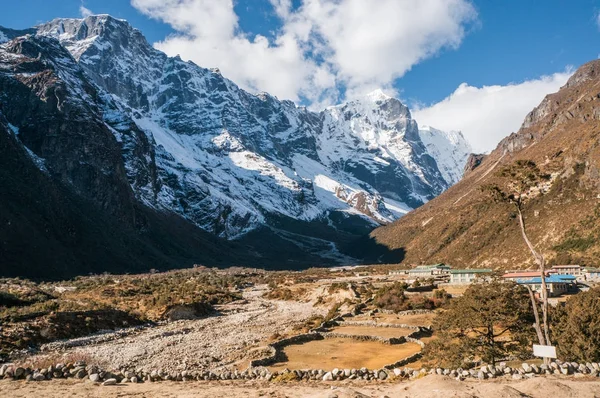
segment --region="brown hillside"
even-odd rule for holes
[[[423,263],[446,262],[455,266],[510,268],[526,267],[534,263],[520,235],[514,209],[508,205],[492,203],[481,190],[482,186],[492,183],[498,178],[497,171],[519,159],[533,160],[544,171],[554,176],[550,192],[533,200],[525,209],[526,222],[531,239],[552,263],[574,262],[592,265],[600,261],[600,60],[595,60],[582,66],[557,93],[548,95],[526,118],[520,130],[504,139],[492,153],[484,158],[480,166],[466,174],[464,179],[437,198],[390,225],[376,229],[371,235],[377,242],[391,249],[403,248],[407,252],[403,263]]]

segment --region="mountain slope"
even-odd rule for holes
[[[471,147],[465,139],[461,132],[452,131],[450,132],[445,132],[429,126],[422,126],[419,130],[419,134],[428,152],[436,161],[438,167],[444,179],[452,185],[458,182],[463,176],[465,167],[472,151]]]
[[[436,162],[441,161],[438,138],[426,146],[408,109],[399,101],[380,92],[318,113],[263,93],[252,96],[218,73],[164,54],[149,46],[142,34],[124,21],[107,16],[92,16],[85,19],[60,19],[21,32],[0,27],[0,107],[5,171],[0,174],[0,274],[59,278],[88,272],[145,270],[188,266],[197,262],[209,265],[258,265],[275,269],[354,262],[363,255],[348,249],[356,238],[366,234],[375,226],[388,223],[438,195],[450,185],[447,165],[461,163],[463,145],[458,142],[442,174]],[[401,252],[390,252],[390,258],[399,261]]]
[[[518,159],[533,160],[544,171],[554,176],[548,193],[533,200],[524,213],[532,241],[555,263],[574,262],[593,264],[600,253],[600,141],[600,61],[596,60],[580,67],[559,92],[549,95],[526,118],[520,130],[503,140],[493,152],[484,158],[481,164],[466,174],[465,178],[437,198],[392,224],[376,229],[371,235],[372,239],[389,250],[402,248],[405,252],[405,263],[447,262],[456,266],[472,266],[506,268],[514,268],[531,264],[532,260],[519,232],[513,209],[509,206],[490,203],[480,188],[497,180],[496,171]]]
[[[37,27],[38,34],[58,38],[95,83],[118,99],[123,111],[132,115],[135,123],[155,141],[157,169],[161,185],[153,191],[134,191],[143,203],[157,209],[165,209],[182,215],[202,228],[225,238],[237,238],[270,222],[271,217],[311,222],[316,220],[337,225],[338,216],[330,217],[332,212],[342,212],[344,218],[358,217],[366,227],[389,222],[438,195],[453,182],[446,181],[420,140],[418,130],[407,109],[397,100],[374,93],[362,100],[316,113],[266,94],[251,95],[220,75],[219,70],[208,70],[177,58],[170,58],[149,46],[142,34],[124,21],[105,16],[94,16],[83,19],[59,19]]]
[[[198,261],[216,265],[252,261],[252,256],[234,244],[220,240],[178,217],[157,213],[136,203],[127,179],[120,148],[107,125],[99,115],[98,106],[102,102],[77,65],[56,41],[32,36],[15,40],[0,49],[0,275],[36,278],[62,278],[74,275],[110,271],[146,271],[151,268],[164,269],[191,265]],[[9,123],[7,117],[20,126]]]

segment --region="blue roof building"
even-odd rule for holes
[[[576,287],[576,277],[572,275],[551,274],[545,278],[549,297],[554,296],[559,296]],[[516,279],[517,284],[528,285],[534,292],[541,293],[541,277],[535,277],[531,278]]]

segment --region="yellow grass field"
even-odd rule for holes
[[[386,314],[378,313],[372,316],[361,315],[355,317],[351,320],[362,321],[374,321],[380,323],[397,324],[401,324],[413,326],[429,326],[433,321],[435,314],[426,314],[406,315],[402,315]]]
[[[333,332],[351,335],[370,336],[379,336],[385,338],[399,337],[406,336],[415,331],[414,330],[402,328],[376,327],[368,326],[340,326],[332,329],[331,331]]]
[[[399,345],[390,345],[369,341],[360,341],[344,338],[330,338],[322,340],[318,340],[299,345],[293,345],[286,347],[284,351],[288,358],[288,362],[283,362],[271,367],[271,370],[294,369],[319,369],[330,370],[334,368],[357,368],[366,367],[370,369],[376,369],[404,358],[420,351],[421,347],[413,342]]]

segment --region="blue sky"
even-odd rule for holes
[[[546,92],[557,89],[568,76],[568,68],[597,58],[600,52],[599,0],[501,0],[451,0],[457,7],[440,8],[441,17],[432,20],[426,11],[415,11],[415,19],[422,18],[423,25],[417,21],[413,28],[389,33],[378,22],[382,17],[373,16],[366,30],[354,29],[363,36],[352,36],[353,29],[344,30],[346,25],[361,24],[361,18],[342,19],[336,31],[324,32],[336,24],[335,17],[318,15],[319,11],[299,13],[298,8],[305,2],[326,4],[332,0],[280,0],[236,0],[232,12],[220,11],[214,15],[223,15],[223,21],[203,20],[204,6],[190,8],[190,20],[181,14],[181,3],[214,3],[220,8],[227,0],[103,0],[1,0],[0,25],[13,28],[24,28],[58,17],[80,17],[82,4],[94,13],[107,13],[127,20],[142,31],[152,44],[174,35],[187,38],[163,42],[157,47],[172,55],[179,54],[205,67],[219,66],[225,75],[249,90],[264,90],[306,104],[325,105],[343,100],[348,90],[359,92],[379,86],[410,104],[423,119],[442,128],[462,129],[469,135],[482,134],[471,130],[486,128],[483,120],[468,126],[445,121],[464,108],[481,101],[481,96],[489,96],[492,103],[498,102],[491,93],[502,92],[502,102],[511,101],[511,96],[532,96],[519,112],[514,112],[512,124],[500,127],[515,130],[523,116]],[[310,48],[305,53],[289,55],[291,50],[271,51],[277,40],[288,37],[282,33],[292,31],[297,39],[306,22],[316,25],[322,23],[323,38],[301,43]],[[392,35],[397,42],[419,42],[413,45],[387,44],[377,51],[364,52],[364,47],[344,47],[344,41],[355,40],[369,34],[375,46]],[[346,55],[329,59],[326,69],[319,63],[333,52]],[[391,0],[381,0],[381,8],[390,6],[390,12],[398,12]],[[398,14],[398,18],[388,21],[391,25],[412,22]],[[255,43],[257,35],[266,37],[270,44],[266,46]],[[212,39],[222,51],[216,54],[209,46]],[[283,12],[276,13],[273,4],[287,6]],[[363,11],[367,14],[376,8],[371,1],[371,5]],[[228,15],[238,19],[235,23],[226,22]],[[397,61],[399,65],[379,68],[381,64],[393,64]],[[474,115],[460,115],[456,118],[468,119]],[[442,30],[435,28],[439,18],[439,26],[448,26]],[[246,38],[248,43],[239,43],[240,36]],[[482,142],[474,146],[487,150]],[[542,82],[538,84],[521,85],[525,82]],[[509,86],[513,94],[501,90]],[[370,63],[363,58],[377,58]],[[549,76],[545,82],[540,80],[542,76]],[[349,4],[356,0],[340,0]],[[414,0],[398,0],[409,4]],[[451,37],[444,43],[444,34]]]

